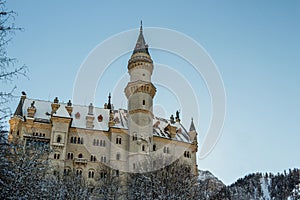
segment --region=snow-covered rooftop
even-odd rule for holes
[[[81,128],[86,129],[86,116],[88,116],[89,106],[72,105],[73,109],[71,116],[66,109],[67,103],[59,103],[60,106],[53,115],[54,117],[72,118],[72,122],[71,127]],[[34,107],[36,108],[36,112],[34,117],[35,121],[46,122],[50,122],[52,108],[51,107],[52,102],[40,100],[32,99],[25,99],[22,108],[22,112],[25,117],[27,116],[27,108],[32,106],[31,105],[34,100]],[[88,129],[107,131],[109,130],[108,124],[109,120],[109,109],[93,107],[94,127]],[[171,139],[170,132],[166,128],[170,124],[171,124],[170,120],[158,117],[153,117],[153,135],[159,137]],[[127,110],[119,109],[114,111],[115,128],[128,129]],[[172,139],[184,142],[191,143],[189,135],[187,131],[180,122],[176,122],[171,125],[176,127],[176,137]]]

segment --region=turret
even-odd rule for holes
[[[132,55],[128,62],[128,72],[130,76],[130,81],[127,85],[125,89],[125,93],[128,100],[128,112],[129,132],[129,162],[135,166],[135,161],[130,160],[130,158],[135,157],[135,155],[148,154],[150,149],[151,144],[153,135],[153,99],[156,93],[156,89],[151,81],[151,77],[153,70],[153,62],[150,55],[148,50],[148,46],[145,41],[143,34],[142,22],[141,25],[139,35]],[[140,139],[136,141],[133,136],[138,135]],[[129,165],[129,169],[133,168]]]

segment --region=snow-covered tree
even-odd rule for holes
[[[46,146],[40,146],[35,143],[30,143],[26,145],[21,142],[15,141],[15,142],[3,145],[1,145],[0,187],[0,199],[37,199],[42,197],[45,195],[44,190],[47,183],[47,174],[49,170],[49,162],[48,158],[49,152],[49,148]]]

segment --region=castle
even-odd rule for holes
[[[143,30],[141,25],[139,35],[133,52],[128,62],[128,71],[130,79],[125,89],[125,94],[128,100],[128,105],[127,109],[114,110],[110,94],[103,108],[95,107],[91,104],[87,106],[73,105],[70,101],[62,104],[56,96],[53,102],[26,98],[28,97],[23,92],[20,101],[14,114],[10,120],[10,126],[9,141],[19,139],[27,143],[49,146],[52,150],[50,156],[54,172],[67,174],[72,171],[88,179],[93,179],[100,164],[109,166],[117,176],[124,172],[142,172],[146,170],[143,163],[151,162],[152,170],[158,169],[177,160],[188,164],[196,175],[197,171],[196,153],[198,148],[197,135],[193,120],[188,131],[180,122],[180,118],[178,110],[175,116],[171,115],[170,119],[165,119],[155,116],[152,109],[154,97],[157,91],[151,80],[152,73],[154,69],[153,62],[143,35]]]

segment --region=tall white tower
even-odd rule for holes
[[[129,133],[129,169],[135,170],[135,168],[138,164],[137,161],[142,159],[145,155],[149,155],[149,153],[152,149],[153,129],[153,99],[156,93],[156,89],[151,81],[151,77],[153,70],[153,62],[150,55],[148,50],[148,46],[145,42],[143,34],[142,23],[141,23],[139,36],[135,47],[132,55],[128,62],[128,70],[130,77],[130,81],[127,85],[125,89],[125,93],[128,100],[128,111]]]

